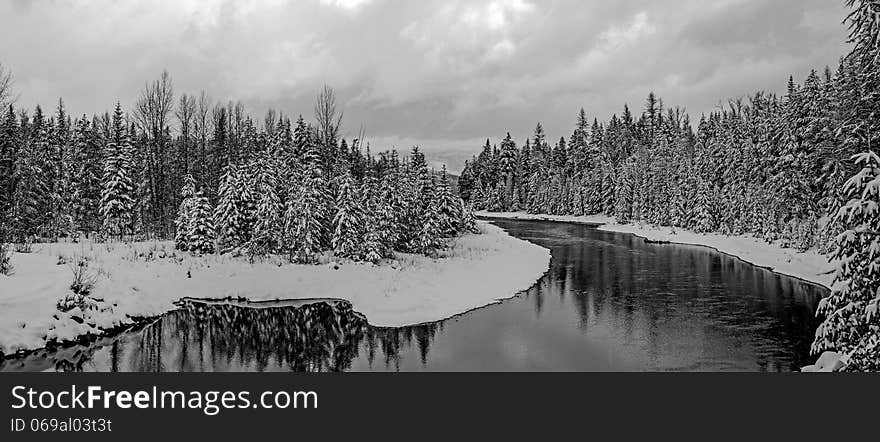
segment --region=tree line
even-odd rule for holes
[[[289,117],[270,109],[260,125],[239,104],[213,105],[203,92],[200,96],[181,95],[175,106],[170,77],[165,73],[157,80],[146,85],[132,113],[125,113],[118,102],[112,113],[72,119],[61,99],[50,117],[38,105],[32,114],[9,105],[0,124],[0,227],[6,242],[21,244],[87,235],[104,239],[173,238],[178,248],[196,253],[233,252],[251,256],[281,254],[298,263],[314,263],[324,251],[333,250],[337,256],[373,262],[392,257],[394,251],[433,255],[449,237],[476,229],[470,212],[453,190],[445,170],[439,173],[428,169],[424,156],[416,147],[405,157],[392,150],[375,155],[359,139],[347,140],[340,136],[341,119],[333,90],[325,87],[315,101],[316,124],[307,123],[301,116],[292,123]],[[172,112],[177,127],[171,128]]]
[[[508,134],[498,147],[488,143],[465,167],[460,180],[463,197],[477,209],[567,215],[603,214],[615,217],[620,223],[639,222],[734,235],[749,234],[803,250],[829,247],[840,226],[827,231],[828,215],[839,207],[843,182],[855,171],[850,157],[859,151],[853,121],[862,92],[857,85],[864,68],[845,58],[836,73],[827,68],[821,74],[813,70],[801,85],[790,79],[784,96],[761,92],[744,99],[731,100],[726,107],[701,117],[695,129],[682,107],[665,108],[662,99],[651,93],[638,117],[626,105],[620,115],[614,114],[607,122],[589,121],[583,108],[578,114],[572,135],[550,143],[540,123],[520,149]]]
[[[487,142],[482,151],[466,164],[459,181],[462,196],[474,209],[564,215],[608,214],[622,223],[637,222],[732,235],[752,235],[773,243],[802,250],[815,249],[841,261],[832,295],[823,300],[818,312],[826,319],[817,332],[814,351],[836,350],[851,358],[851,368],[880,370],[880,316],[878,312],[880,277],[880,164],[876,152],[880,124],[880,0],[846,0],[852,12],[847,18],[854,51],[840,60],[837,70],[812,71],[800,85],[790,76],[784,95],[761,92],[730,101],[722,108],[701,117],[695,128],[683,108],[666,106],[652,91],[638,115],[627,107],[604,122],[589,121],[583,109],[578,113],[572,135],[551,142],[540,123],[520,148],[509,134],[496,147]]]

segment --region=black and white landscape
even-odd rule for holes
[[[406,2],[397,0],[205,1],[97,2],[8,1],[0,10],[0,371],[821,371],[874,371],[880,369],[880,117],[880,0],[582,1],[503,0]]]

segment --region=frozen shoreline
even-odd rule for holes
[[[291,265],[278,258],[250,264],[245,257],[214,256],[196,257],[174,250],[173,242],[149,242],[129,244],[59,243],[37,244],[32,254],[13,253],[14,275],[0,277],[0,351],[6,354],[44,347],[48,341],[71,341],[84,336],[134,323],[134,318],[155,317],[174,309],[174,302],[184,297],[210,299],[242,297],[252,301],[327,298],[346,299],[375,326],[403,326],[440,320],[512,297],[534,284],[549,268],[550,250],[508,235],[502,228],[480,222],[481,235],[468,234],[454,240],[438,259],[400,253],[395,261],[376,266],[370,264],[332,261],[316,266]],[[89,258],[89,271],[99,276],[91,297],[105,300],[101,305],[108,310],[82,312],[77,308],[68,313],[59,313],[56,303],[69,294],[72,272],[67,264],[59,264],[59,256],[68,262],[79,256]]]
[[[475,215],[486,218],[554,221],[596,225],[598,229],[611,232],[628,233],[656,242],[664,242],[709,247],[757,266],[767,268],[777,273],[801,279],[830,288],[833,280],[834,265],[828,262],[825,256],[813,251],[799,252],[793,249],[782,248],[750,236],[728,236],[717,234],[702,234],[680,229],[632,224],[619,224],[611,217],[602,215],[582,216],[565,216],[534,214],[522,212],[492,212],[480,211]]]

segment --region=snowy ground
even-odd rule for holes
[[[216,256],[194,257],[174,250],[171,242],[123,244],[66,243],[36,244],[33,253],[16,253],[12,255],[13,276],[0,276],[0,353],[43,347],[48,340],[64,341],[130,323],[136,318],[157,316],[174,308],[174,302],[184,297],[205,298],[243,297],[253,300],[316,298],[348,299],[375,326],[400,326],[439,320],[510,297],[530,287],[549,268],[550,254],[547,249],[510,236],[500,228],[480,222],[481,235],[466,235],[455,240],[439,259],[400,254],[395,261],[376,266],[369,264],[331,261],[317,266],[290,265],[278,258],[250,264],[245,257]],[[103,299],[95,310],[81,311],[78,307],[63,315],[56,308],[58,301],[71,293],[72,272],[69,264],[79,257],[88,258],[88,272],[98,278],[91,298]]]
[[[618,224],[612,217],[602,216],[569,216],[535,215],[521,212],[494,213],[482,211],[475,215],[487,218],[526,219],[568,222],[600,225],[600,230],[633,234],[654,241],[706,246],[736,257],[755,265],[768,268],[778,273],[796,277],[825,286],[830,287],[832,282],[834,265],[830,263],[824,255],[811,251],[801,253],[793,249],[782,248],[750,236],[728,236],[717,234],[702,234],[680,229],[633,224]]]

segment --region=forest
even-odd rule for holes
[[[880,156],[875,152],[880,138],[880,0],[847,0],[850,52],[841,58],[837,67],[814,70],[802,79],[789,78],[784,93],[757,92],[730,100],[712,112],[693,120],[684,107],[669,106],[653,91],[637,110],[625,105],[618,115],[590,118],[584,108],[575,114],[573,133],[551,138],[538,123],[531,137],[518,144],[509,134],[496,146],[487,141],[480,152],[466,163],[455,187],[446,171],[431,171],[419,147],[402,156],[394,150],[373,154],[362,133],[347,140],[342,134],[342,118],[333,89],[326,87],[317,94],[311,122],[270,109],[261,120],[250,116],[241,102],[216,102],[205,93],[177,95],[168,72],[145,84],[132,108],[126,112],[120,103],[104,114],[72,116],[60,98],[51,110],[16,108],[12,72],[0,64],[0,275],[13,273],[12,252],[29,253],[34,243],[88,239],[107,241],[173,240],[176,248],[196,255],[233,254],[251,258],[277,254],[297,264],[317,264],[322,254],[376,263],[399,252],[436,256],[450,238],[477,229],[472,210],[513,211],[561,215],[609,215],[621,223],[642,223],[700,232],[755,236],[780,247],[819,251],[838,264],[831,293],[820,302],[817,314],[825,321],[817,328],[813,352],[834,351],[842,355],[848,370],[880,370]]]
[[[132,113],[125,113],[118,102],[112,113],[72,119],[60,99],[52,116],[37,106],[32,115],[9,104],[0,128],[0,244],[11,243],[19,251],[26,251],[33,242],[87,236],[99,239],[174,239],[178,249],[197,253],[232,252],[252,257],[281,253],[296,263],[313,263],[325,250],[351,260],[376,262],[393,256],[394,251],[431,254],[443,246],[443,239],[475,228],[472,216],[452,188],[446,171],[432,172],[418,148],[402,158],[395,150],[374,155],[357,139],[349,141],[340,137],[341,112],[337,112],[335,92],[326,86],[315,99],[315,124],[308,124],[301,116],[295,121],[270,109],[261,125],[245,112],[241,103],[213,104],[203,92],[199,97],[183,94],[176,100],[168,72],[145,86]]]
[[[651,93],[638,117],[625,105],[620,116],[614,114],[607,122],[589,121],[583,108],[577,115],[573,134],[551,143],[540,124],[519,149],[508,133],[498,147],[488,144],[467,164],[460,178],[462,196],[478,210],[515,211],[559,215],[587,215],[604,213],[622,222],[638,222],[734,235],[751,234],[803,250],[828,247],[841,226],[829,226],[827,215],[839,208],[844,181],[854,173],[854,164],[848,159],[859,150],[851,123],[862,93],[855,80],[862,75],[857,64],[844,62],[835,74],[827,67],[822,75],[813,70],[801,86],[790,77],[787,92],[783,97],[761,92],[746,99],[731,100],[727,107],[703,117],[694,127],[682,107],[665,108],[662,99]]]
[[[880,138],[880,2],[848,0],[852,13],[847,17],[853,52],[842,58],[836,71],[826,67],[821,73],[813,69],[801,84],[790,76],[784,95],[762,92],[730,100],[727,104],[694,123],[682,107],[667,107],[653,91],[636,114],[627,106],[604,122],[589,119],[583,109],[577,114],[572,134],[553,142],[538,123],[531,138],[518,146],[508,133],[499,146],[488,143],[466,164],[459,181],[461,195],[474,209],[498,212],[515,211],[559,215],[608,215],[623,223],[642,223],[730,235],[753,235],[776,245],[804,250],[816,249],[840,263],[832,296],[824,299],[818,311],[826,320],[817,332],[814,351],[834,349],[852,357],[852,367],[880,370],[880,321],[878,317],[880,204],[880,158],[875,154]]]

